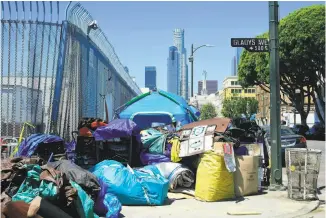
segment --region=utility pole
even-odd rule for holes
[[[270,190],[277,190],[281,189],[282,185],[282,171],[281,148],[281,141],[280,110],[280,86],[279,63],[279,51],[278,28],[278,1],[270,1],[269,4],[269,22],[270,56],[270,113],[271,121],[270,125],[271,143],[271,181]]]

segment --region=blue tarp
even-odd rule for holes
[[[152,127],[152,123],[159,123],[170,124],[175,121],[179,122],[183,125],[196,121],[197,121],[197,116],[193,112],[191,108],[183,98],[177,95],[160,90],[158,91],[154,91],[147,95],[137,100],[122,110],[123,111],[119,114],[119,118],[124,119],[130,119],[134,121],[141,129]]]
[[[18,157],[23,156],[28,157],[32,156],[38,147],[40,143],[49,143],[62,141],[64,140],[60,137],[55,135],[39,134],[32,134],[32,135],[25,139],[24,139],[20,145],[19,149],[15,156]]]
[[[97,128],[93,134],[95,138],[95,140],[106,140],[115,138],[128,137],[136,136],[137,139],[140,143],[140,129],[132,120],[126,119],[116,119],[110,122],[109,122],[107,126],[104,126]]]

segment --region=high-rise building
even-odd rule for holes
[[[155,89],[156,87],[156,67],[154,66],[146,66],[145,69],[145,87],[150,89],[151,90]]]
[[[243,48],[239,47],[237,47],[235,51],[236,51],[236,53],[234,57],[232,59],[231,72],[232,70],[231,75],[233,76],[237,76],[238,74],[238,67],[240,63],[240,60],[241,54],[243,50]]]
[[[179,64],[178,69],[178,85],[179,83],[178,90],[178,95],[182,96],[183,98],[187,100],[189,96],[188,95],[188,70],[187,61],[186,50],[184,46],[184,30],[182,29],[175,29],[173,33],[174,33],[174,39],[173,37],[174,45],[177,49],[178,53]]]
[[[179,82],[178,84],[179,78],[179,56],[177,48],[178,47],[172,46],[170,47],[169,48],[169,56],[167,60],[167,91],[176,94],[178,94]]]
[[[217,92],[218,88],[218,81],[216,80],[206,80],[206,91],[208,95],[212,94]],[[201,80],[202,81],[198,81],[198,95],[202,95],[201,94],[203,87],[203,81]]]
[[[236,66],[236,59],[235,55],[232,59],[231,64],[231,76],[236,76],[237,75]]]
[[[236,63],[237,69],[240,63],[240,59],[243,49],[244,48],[238,47],[236,49]],[[238,73],[238,70],[237,71]]]

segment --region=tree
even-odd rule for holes
[[[238,118],[242,116],[243,115],[248,119],[254,114],[256,114],[258,110],[258,101],[254,98],[247,98],[231,97],[233,98],[228,98],[223,101],[222,114],[223,116],[231,118]]]
[[[201,113],[200,115],[200,119],[203,120],[210,119],[216,117],[217,115],[215,107],[212,103],[208,103],[204,105],[203,105],[200,112]]]
[[[292,13],[280,21],[279,28],[280,81],[281,89],[281,93],[287,96],[291,102],[291,106],[295,107],[301,116],[301,120],[302,124],[306,125],[306,119],[310,110],[310,103],[312,98],[314,100],[316,111],[322,123],[325,123],[320,111],[325,111],[325,105],[323,89],[325,82],[325,6],[321,5],[312,6],[300,9]],[[252,53],[244,51],[241,56],[240,64],[238,69],[240,82],[245,87],[254,85],[258,85],[264,90],[269,92],[268,83],[269,85],[269,53]],[[264,33],[258,37],[268,38],[268,33]],[[305,99],[308,99],[307,106],[305,108]],[[317,105],[317,99],[322,103]],[[296,93],[297,89],[301,93]]]

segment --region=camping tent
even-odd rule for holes
[[[150,127],[154,124],[160,124],[165,125],[170,124],[174,122],[178,122],[182,125],[190,123],[196,121],[198,119],[189,106],[185,100],[181,97],[177,95],[160,90],[145,93],[134,98],[121,107],[122,111],[119,113],[116,111],[118,118],[123,119],[131,119],[142,129]]]

